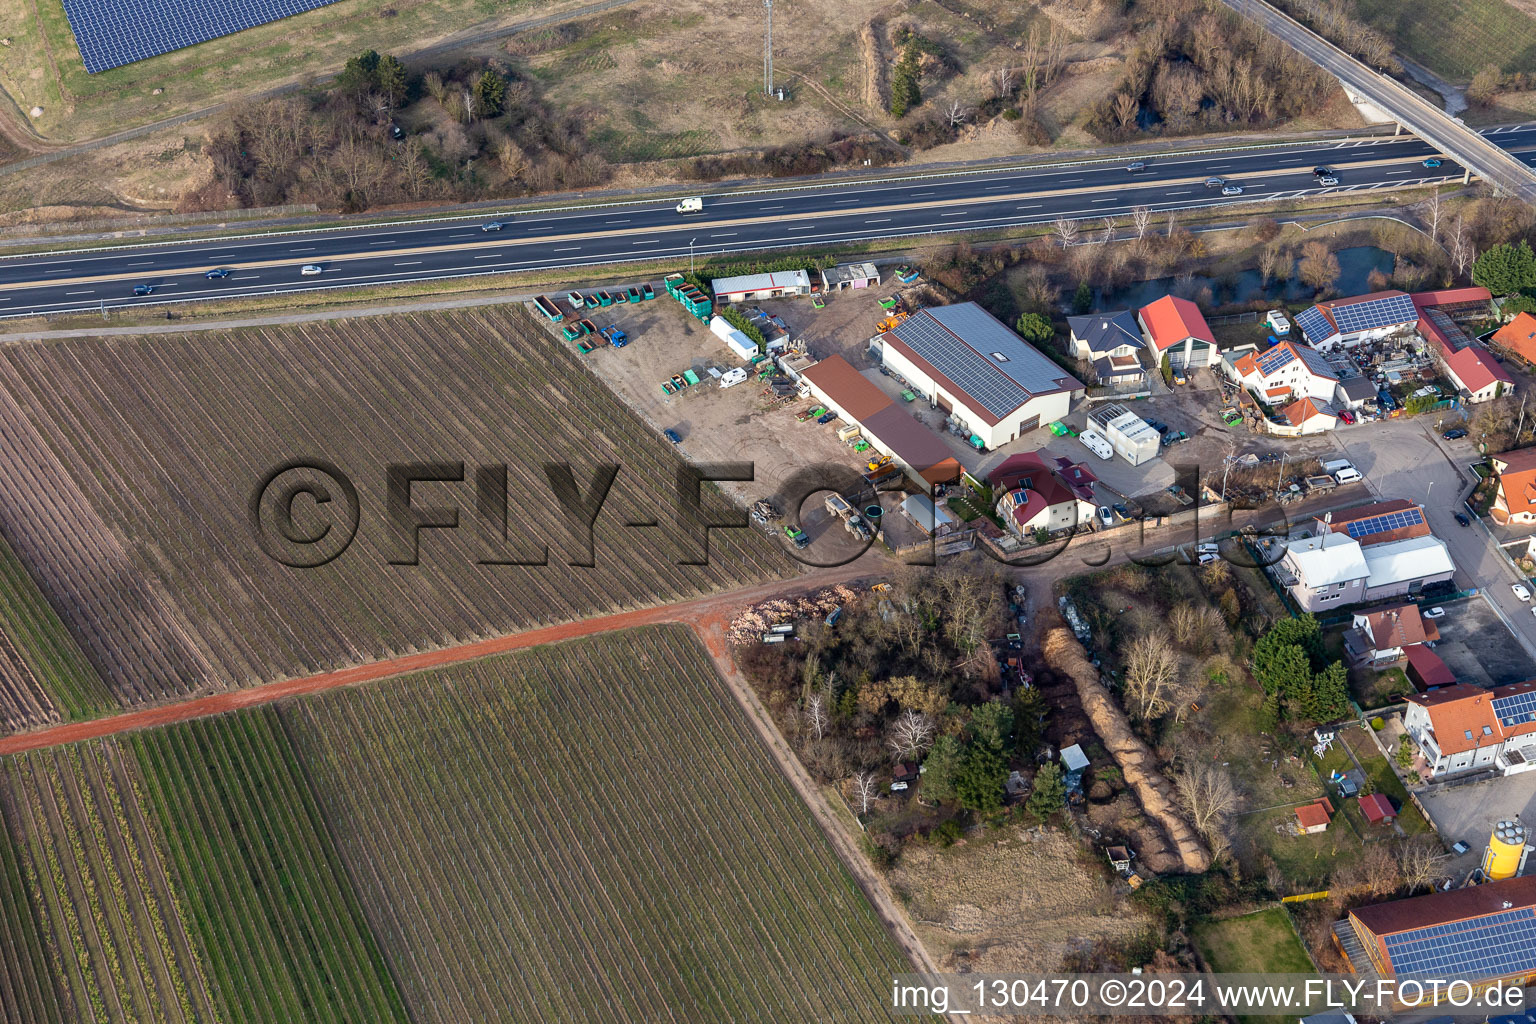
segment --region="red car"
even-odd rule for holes
[[[1357,421],[1354,413],[1349,410],[1341,410],[1338,417],[1347,425],[1352,425]]]

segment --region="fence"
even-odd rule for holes
[[[1322,891],[1286,896],[1281,899],[1281,903],[1297,903],[1329,898],[1330,894],[1330,890],[1322,890]]]

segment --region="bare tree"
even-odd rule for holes
[[[1213,608],[1205,604],[1184,603],[1174,607],[1169,616],[1169,625],[1175,642],[1182,648],[1193,654],[1203,654],[1213,645],[1219,616]]]
[[[806,696],[804,703],[804,714],[813,731],[816,740],[821,740],[824,736],[828,721],[825,696],[822,692],[818,691]]]
[[[1261,281],[1266,286],[1274,279],[1282,261],[1282,251],[1280,246],[1274,244],[1264,247],[1259,256],[1258,265],[1261,275]]]
[[[1297,269],[1298,277],[1310,287],[1321,290],[1331,287],[1338,279],[1341,273],[1339,261],[1323,241],[1314,239],[1305,243],[1302,248],[1302,256]]]
[[[1442,214],[1441,197],[1438,188],[1432,192],[1430,199],[1425,203],[1425,215],[1428,225],[1430,238],[1438,244],[1439,240],[1440,221]]]
[[[970,118],[970,108],[961,103],[960,99],[956,99],[951,102],[945,113],[949,128],[957,128]]]
[[[1159,630],[1142,635],[1132,642],[1126,656],[1124,693],[1128,708],[1137,717],[1148,720],[1159,718],[1174,708],[1180,698],[1179,659],[1166,633]]]
[[[420,138],[414,137],[407,141],[401,155],[400,166],[403,186],[412,199],[421,199],[432,181],[432,169],[426,157],[425,147]]]
[[[1122,130],[1127,130],[1135,121],[1140,110],[1140,104],[1134,96],[1127,92],[1116,93],[1113,103],[1112,108],[1118,127]]]
[[[878,776],[874,771],[867,769],[861,769],[852,776],[853,791],[860,804],[860,815],[867,814],[879,788]]]
[[[1187,765],[1175,775],[1174,780],[1192,824],[1204,836],[1223,827],[1238,805],[1239,796],[1230,774],[1217,764],[1204,761],[1196,761]]]
[[[1006,99],[1011,96],[1016,84],[1015,79],[1015,70],[1005,65],[993,70],[990,77],[994,92],[996,98]]]
[[[1165,237],[1172,238],[1174,234],[1177,224],[1177,215],[1175,211],[1169,211],[1165,229]]]
[[[1136,232],[1137,241],[1141,242],[1145,237],[1150,226],[1151,216],[1151,209],[1146,206],[1136,206],[1132,212],[1133,222]]]
[[[1107,216],[1103,218],[1103,229],[1099,239],[1100,246],[1106,245],[1113,240],[1116,232],[1116,225],[1113,217]]]
[[[1448,250],[1458,276],[1464,276],[1476,257],[1476,250],[1465,227],[1463,215],[1458,214],[1453,226]]]
[[[1058,218],[1054,224],[1054,233],[1064,251],[1077,241],[1079,233],[1079,225],[1077,221],[1066,218]]]
[[[1447,856],[1441,850],[1438,842],[1428,835],[1417,835],[1400,847],[1397,852],[1398,865],[1404,882],[1410,895],[1421,888],[1428,887],[1437,873],[1437,866]]]
[[[893,723],[890,737],[888,743],[897,760],[911,759],[918,756],[931,745],[934,733],[934,723],[928,715],[910,708],[901,712]]]

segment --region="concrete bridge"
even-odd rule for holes
[[[1497,189],[1531,203],[1536,202],[1536,171],[1404,85],[1371,68],[1263,0],[1223,0],[1229,7],[1255,22],[1336,77],[1351,100],[1369,116],[1373,110],[1382,122],[1391,121],[1427,142]]]

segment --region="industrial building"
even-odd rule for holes
[[[954,482],[964,470],[942,438],[920,423],[842,357],[834,355],[804,370],[800,376],[813,396],[846,421],[860,426],[864,439],[880,452],[887,455],[915,482],[921,485]]]
[[[733,302],[754,301],[792,296],[805,296],[811,293],[810,275],[804,270],[793,270],[715,279],[711,284],[715,300],[721,302]]]
[[[1068,413],[1073,396],[1082,392],[1084,385],[973,302],[923,309],[870,342],[870,349],[890,371],[895,372],[973,437],[972,443],[986,450],[998,447]]]
[[[1480,988],[1501,980],[1519,986],[1536,981],[1536,877],[1505,877],[1480,884],[1357,908],[1333,927],[1336,940],[1354,972],[1365,976],[1426,979],[1463,979]]]
[[[848,289],[862,289],[880,284],[880,276],[878,268],[874,263],[867,263],[842,264],[820,271],[823,291],[830,292]]]
[[[1089,420],[1098,426],[1116,452],[1133,466],[1138,466],[1157,457],[1161,447],[1161,438],[1157,431],[1135,414],[1119,404],[1111,404],[1094,410],[1089,416]]]

